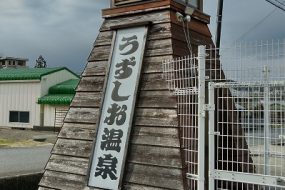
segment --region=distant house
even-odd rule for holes
[[[71,79],[64,82],[57,84],[56,85],[49,88],[49,90],[48,94],[38,99],[38,104],[42,105],[44,109],[44,114],[43,118],[47,118],[43,121],[45,126],[53,126],[57,128],[61,127],[65,116],[69,108],[69,106],[75,94],[75,90],[79,82],[79,79]]]
[[[23,68],[27,67],[27,63],[28,59],[24,58],[7,57],[0,57],[0,68]]]
[[[62,116],[64,110],[66,112],[75,92],[75,89],[79,80],[78,76],[68,69],[64,67],[59,68],[35,68],[9,69],[0,69],[0,127],[27,128],[35,128],[46,129],[55,127],[56,121],[60,115],[55,112],[60,110]]]

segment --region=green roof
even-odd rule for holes
[[[75,94],[75,90],[79,82],[79,79],[72,79],[64,82],[51,87],[49,90],[49,94]]]
[[[49,94],[42,97],[38,99],[38,103],[41,104],[60,105],[70,105],[75,94],[75,90],[80,80],[81,79],[73,79],[66,81],[51,87],[50,86],[49,93]]]
[[[64,67],[57,67],[55,68],[25,68],[9,69],[11,68],[5,69],[0,69],[0,80],[41,80],[42,77],[49,74],[59,71],[63,70],[67,70],[77,76],[77,75],[68,69]]]
[[[58,105],[70,105],[70,103],[71,103],[74,96],[74,94],[49,94],[45,96],[38,99],[38,103],[41,104]]]

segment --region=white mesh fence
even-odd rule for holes
[[[284,41],[262,41],[264,42],[246,43],[238,44],[234,47],[221,49],[209,48],[202,52],[198,52],[199,57],[186,57],[169,60],[163,62],[164,79],[168,82],[169,88],[177,97],[179,118],[181,130],[181,139],[187,173],[189,189],[205,189],[199,183],[203,177],[208,178],[208,176],[201,176],[201,165],[205,166],[199,157],[201,149],[200,144],[206,140],[201,138],[201,118],[205,117],[201,111],[208,111],[210,128],[212,123],[213,129],[210,129],[209,146],[213,148],[214,153],[209,153],[210,172],[224,172],[217,176],[210,175],[209,179],[213,189],[265,189],[284,190],[285,158],[284,152],[285,132],[284,120],[285,116],[285,46]],[[199,98],[208,96],[200,85],[202,80],[213,83],[214,93],[212,101],[213,105],[207,104]],[[219,51],[222,56],[217,56]],[[203,123],[203,129],[207,128]],[[204,74],[205,78],[200,76]]]

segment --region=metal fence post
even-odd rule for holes
[[[209,179],[208,190],[214,190],[215,188],[214,169],[215,171],[215,111],[213,108],[211,111],[210,109],[208,113],[209,132],[209,157],[208,161],[209,167]],[[208,103],[211,107],[215,108],[215,93],[213,83],[209,83],[208,86],[209,101]]]
[[[267,66],[264,66],[264,70],[263,71],[265,83],[264,88],[264,103],[263,101],[264,107],[264,139],[265,137],[264,146],[264,175],[270,175],[270,165],[269,167],[270,161],[269,163],[270,155],[270,138],[270,132],[271,134],[270,127],[271,120],[270,115],[270,97],[269,80],[268,76],[270,71],[269,70]]]
[[[199,46],[198,49],[198,190],[204,190],[205,188],[205,78],[206,50],[205,46]]]

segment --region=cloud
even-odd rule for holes
[[[83,0],[85,1],[72,0],[0,0],[0,5],[1,9],[0,14],[0,53],[7,56],[26,57],[30,59],[30,66],[33,66],[35,61],[41,53],[46,60],[49,66],[55,66],[64,65],[78,72],[82,70],[86,64],[86,60],[91,50],[93,43],[97,36],[102,21],[101,16],[101,9],[109,7],[109,1],[103,0]],[[255,0],[228,0],[224,2],[224,14],[222,36],[222,45],[230,45],[243,34],[249,30],[269,12],[275,8],[265,1]],[[268,18],[261,24],[247,34],[242,40],[251,40],[284,38],[285,32],[285,25],[282,25],[285,16],[284,12],[278,10]],[[212,15],[211,25],[210,26],[213,36],[215,35],[215,20],[217,0],[205,0],[205,12]]]
[[[237,40],[247,41],[266,40],[277,39],[281,39],[285,38],[285,25],[282,25],[283,21],[285,17],[285,12],[278,9],[272,14],[265,18],[272,10],[277,9],[273,6],[265,1],[255,0],[237,0],[228,0],[224,2],[224,7],[222,29],[222,45],[226,46],[230,46]],[[212,16],[211,23],[212,21],[211,28],[210,26],[213,35],[215,38],[216,26],[216,11],[217,1],[205,0],[205,11],[210,13]]]
[[[83,2],[72,0],[13,0],[11,1],[0,1],[0,6],[2,10],[0,13],[0,34],[0,51],[7,56],[26,57],[30,58],[30,66],[33,66],[37,57],[42,54],[47,61],[49,66],[65,65],[76,71],[81,71],[85,65],[88,56],[91,50],[92,45],[97,35],[102,21],[101,16],[101,9],[108,6],[107,1],[102,1],[86,0]]]

